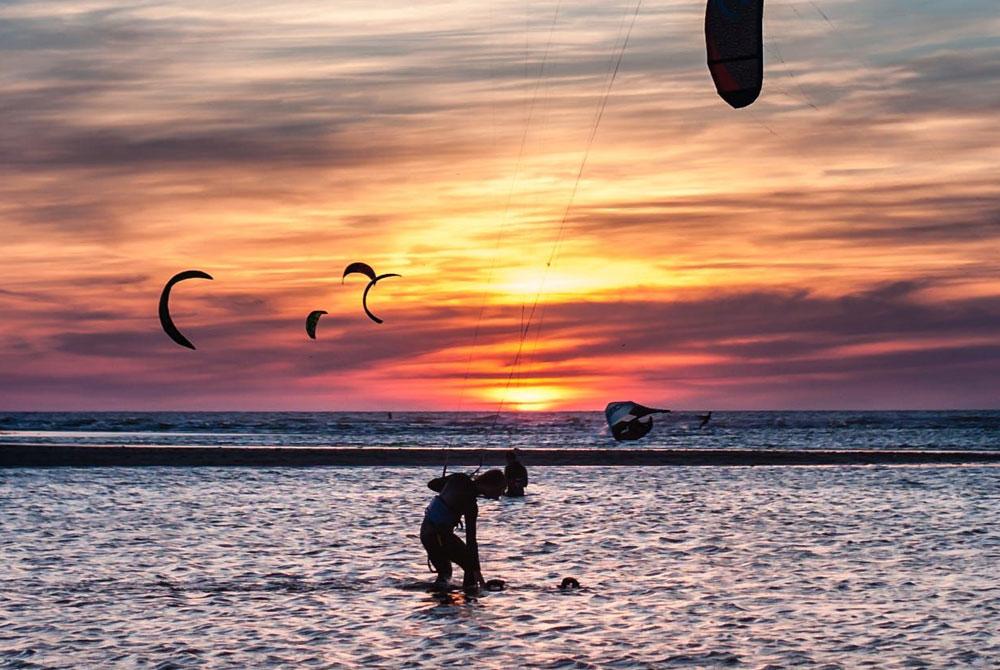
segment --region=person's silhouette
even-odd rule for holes
[[[528,484],[528,473],[525,467],[518,459],[519,454],[519,450],[515,448],[506,453],[506,458],[507,464],[504,472],[507,482],[507,487],[504,495],[511,497],[520,497],[525,495],[525,488]]]
[[[464,590],[474,590],[487,584],[481,573],[477,537],[478,497],[499,498],[506,486],[506,478],[500,470],[489,470],[474,479],[467,474],[457,473],[437,478],[428,483],[429,488],[438,492],[426,509],[420,532],[421,542],[427,552],[429,561],[438,575],[434,587],[442,589],[447,588],[452,572],[452,562],[457,564],[464,570],[463,585]],[[466,538],[465,544],[455,535],[454,529],[464,517]]]

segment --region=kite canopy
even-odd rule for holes
[[[637,440],[649,433],[652,428],[652,419],[650,415],[657,413],[669,413],[671,410],[646,407],[630,401],[611,402],[606,406],[605,413],[607,422],[615,439],[619,441],[628,440]],[[643,422],[643,417],[650,417]]]
[[[401,275],[394,273],[389,273],[377,275],[371,266],[362,262],[354,262],[346,267],[343,274],[344,279],[350,274],[358,273],[364,275],[369,278],[369,282],[365,288],[362,297],[362,304],[365,313],[373,322],[380,324],[384,321],[369,310],[367,303],[368,294],[375,284],[383,279],[393,277],[400,277]]]
[[[386,273],[378,276],[372,279],[366,287],[363,293],[362,300],[363,308],[367,316],[374,322],[379,324],[383,323],[383,320],[371,312],[368,307],[367,300],[368,294],[372,287],[374,287],[377,282],[385,278],[394,277],[401,277],[401,275],[394,273]]]
[[[708,66],[719,95],[733,108],[746,107],[755,101],[761,92],[763,77],[763,40],[762,36],[763,0],[708,0],[705,21],[705,29]]]
[[[376,281],[376,273],[370,265],[362,262],[353,262],[346,267],[342,276],[342,282],[349,274],[358,273],[362,274],[369,278],[370,281]]]
[[[320,310],[311,312],[307,317],[306,322],[306,332],[311,339],[316,339],[316,329],[321,316],[327,314],[328,312]]]
[[[161,326],[167,335],[176,343],[181,346],[194,350],[195,346],[181,333],[172,320],[169,309],[169,300],[172,287],[179,282],[195,278],[213,280],[212,276],[200,270],[189,270],[175,274],[166,284],[162,290],[159,302],[159,317]]]

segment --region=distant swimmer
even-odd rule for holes
[[[436,589],[446,589],[452,574],[452,562],[458,565],[464,570],[463,587],[467,592],[488,586],[482,575],[477,538],[478,497],[498,499],[506,488],[506,478],[501,470],[490,470],[474,478],[466,474],[458,473],[436,478],[428,483],[428,487],[438,492],[426,509],[420,532],[421,542],[427,552],[428,558],[438,576],[434,584]],[[464,517],[466,539],[465,543],[455,535],[454,529]]]
[[[485,582],[485,588],[489,591],[497,592],[502,591],[506,588],[506,582],[501,579],[491,579]]]
[[[710,410],[707,414],[701,416],[700,419],[699,429],[704,428],[708,424],[711,419],[712,413]]]
[[[507,483],[507,487],[505,493],[506,497],[521,497],[525,495],[525,488],[528,484],[528,474],[525,466],[518,460],[519,450],[515,448],[506,453],[506,457],[507,463],[504,472]]]

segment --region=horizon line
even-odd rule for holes
[[[124,413],[219,413],[231,413],[264,414],[268,413],[303,414],[333,413],[370,414],[401,413],[484,414],[489,415],[604,412],[603,408],[590,409],[510,410],[496,411],[480,410],[373,409],[367,410],[334,409],[312,410],[254,409],[250,410],[232,409],[110,409],[92,410],[70,409],[46,409],[34,410],[12,409],[0,409],[0,413],[6,414],[45,413],[81,414]],[[881,412],[1000,412],[1000,407],[988,408],[983,407],[953,408],[872,408],[868,409],[850,408],[823,408],[811,409],[807,408],[787,409],[774,408],[766,409],[712,409],[678,408],[670,409],[669,413],[744,413],[783,412],[788,413]]]

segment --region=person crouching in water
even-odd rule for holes
[[[507,484],[505,495],[509,497],[521,497],[525,495],[525,488],[528,483],[528,473],[524,465],[518,460],[519,450],[515,448],[505,453],[507,463],[504,473],[506,478]]]
[[[485,584],[481,571],[478,548],[476,523],[478,515],[477,496],[496,499],[504,492],[506,481],[504,474],[498,470],[489,470],[474,479],[467,474],[457,473],[437,478],[428,483],[429,488],[438,492],[426,509],[420,532],[421,541],[438,576],[433,586],[438,589],[447,588],[452,572],[452,562],[457,564],[464,570],[463,589],[473,591]],[[454,530],[463,516],[466,538],[465,544],[455,535]]]

